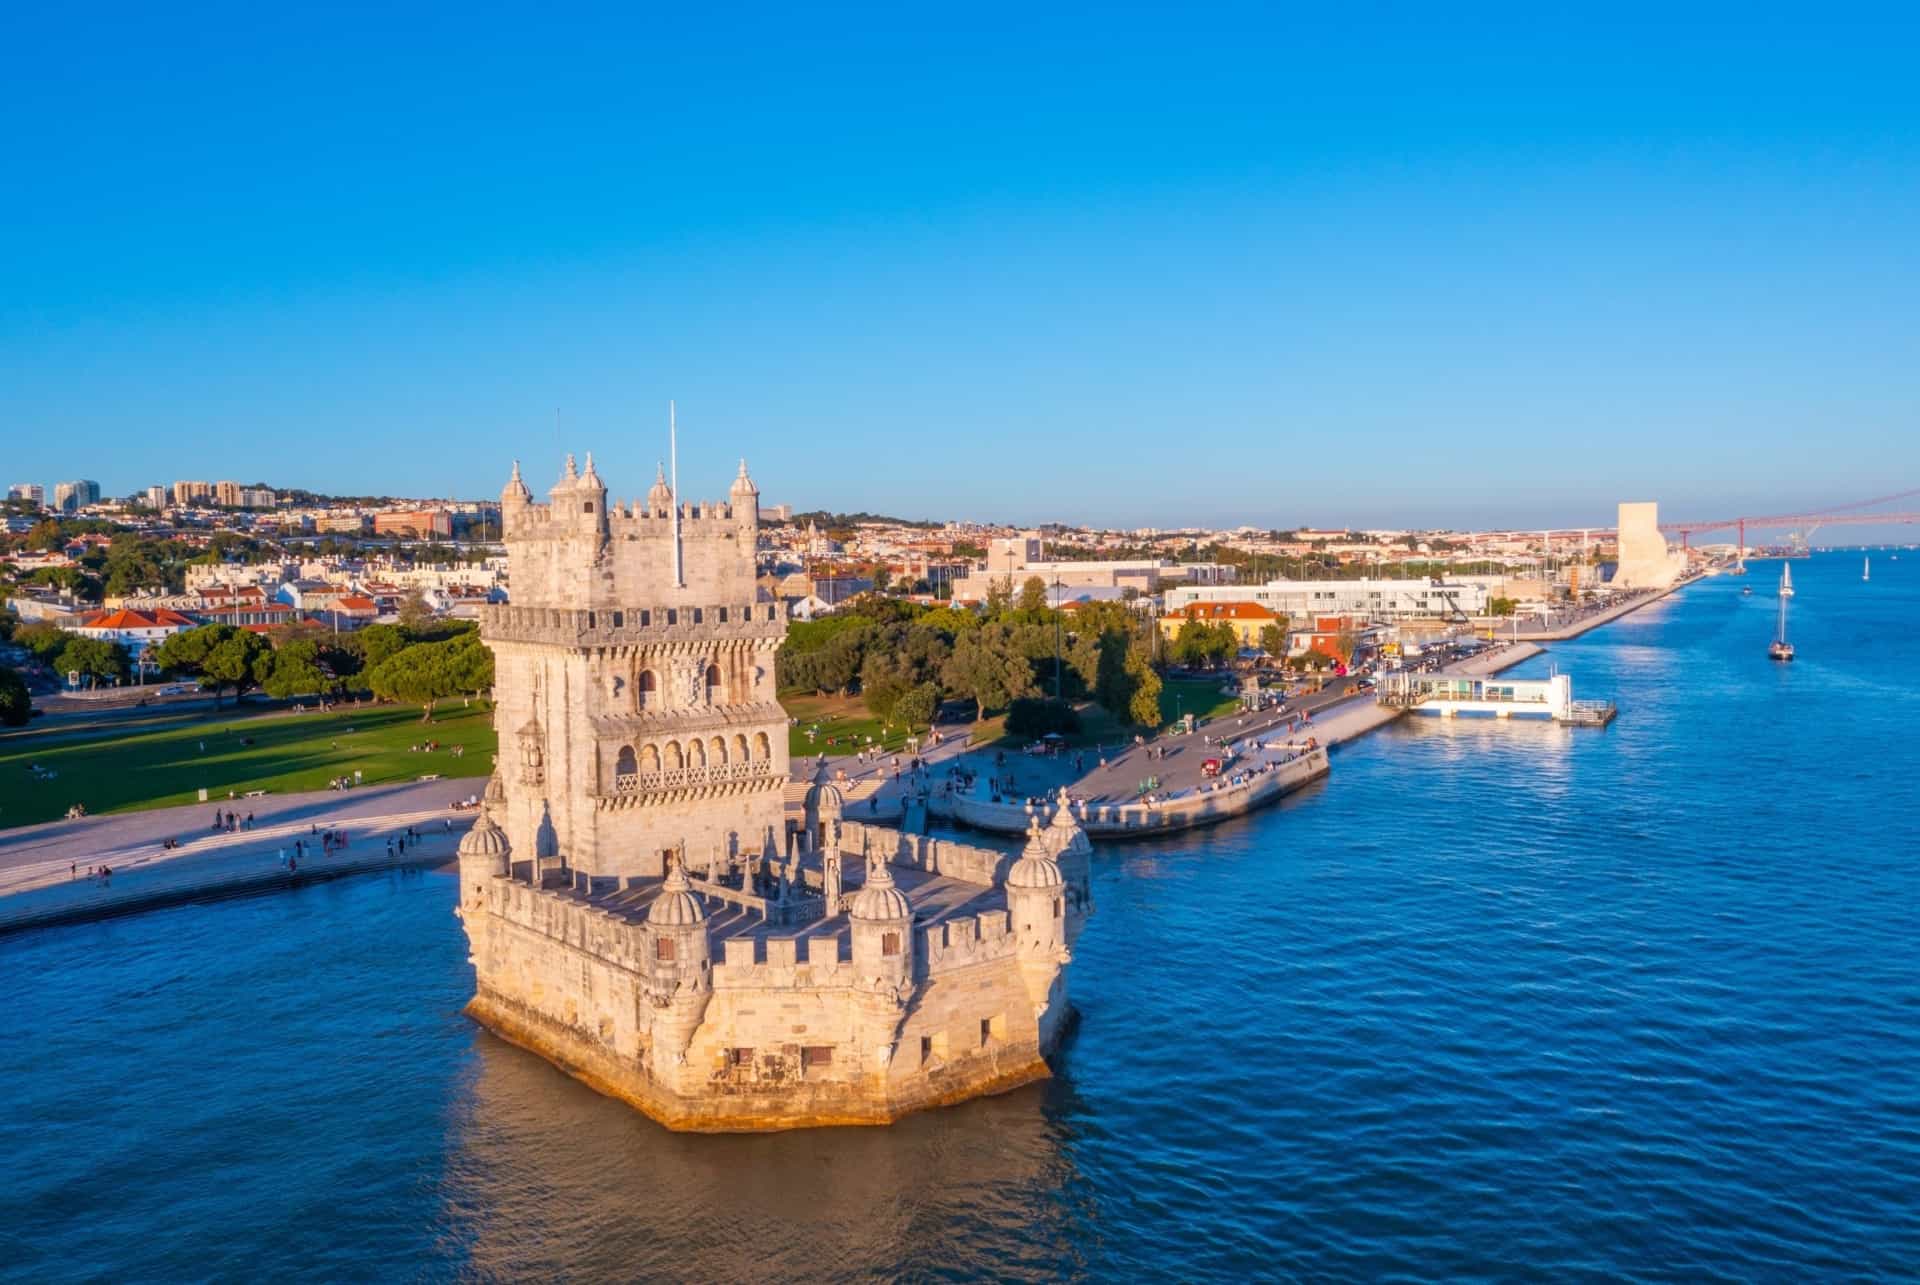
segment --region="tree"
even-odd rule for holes
[[[339,687],[338,677],[323,663],[320,643],[310,638],[299,638],[274,647],[270,671],[260,687],[269,695],[281,699],[310,695],[329,695]]]
[[[949,690],[974,700],[976,705],[976,721],[985,717],[989,711],[1006,707],[1012,700],[1037,693],[1031,661],[1018,649],[1013,631],[1008,625],[996,623],[961,636],[956,641],[952,655],[943,668],[942,681]]]
[[[1264,626],[1259,633],[1260,648],[1269,656],[1275,659],[1283,658],[1287,649],[1287,634],[1284,625],[1276,623]]]
[[[1048,609],[1046,584],[1040,576],[1031,576],[1023,582],[1020,589],[1016,607],[1021,616],[1029,620],[1038,620],[1045,616]]]
[[[1494,616],[1507,617],[1514,615],[1518,605],[1516,600],[1506,597],[1494,597],[1489,604],[1489,613]]]
[[[1125,673],[1132,687],[1126,709],[1129,720],[1136,725],[1157,729],[1161,721],[1160,701],[1162,686],[1161,679],[1151,666],[1149,654],[1144,646],[1137,642],[1129,647],[1125,664]]]
[[[860,684],[863,703],[871,714],[884,722],[892,722],[898,700],[914,685],[913,676],[904,658],[895,653],[874,650],[866,656],[860,672]]]
[[[886,594],[892,581],[892,573],[890,568],[883,566],[876,568],[873,576],[874,592],[882,595]]]
[[[409,645],[409,638],[406,632],[398,626],[382,624],[369,626],[352,635],[354,647],[359,652],[363,667],[371,670]]]
[[[102,639],[74,636],[59,652],[52,663],[54,670],[63,677],[74,672],[103,683],[126,677],[129,667],[128,652],[122,644]]]
[[[486,690],[493,682],[493,656],[475,634],[466,634],[441,642],[415,644],[393,654],[367,672],[367,680],[374,693],[382,698],[419,703],[423,709],[423,722],[431,722],[436,700],[463,693],[473,694]]]
[[[50,663],[73,636],[66,631],[46,621],[34,621],[21,626],[16,630],[13,640],[17,645],[24,647],[43,663]]]
[[[1069,703],[1048,698],[1020,698],[1011,702],[1005,725],[1007,732],[1020,736],[1038,737],[1050,733],[1070,734],[1079,730],[1079,717]]]
[[[217,706],[222,688],[232,687],[237,702],[249,690],[259,685],[271,674],[273,666],[273,651],[263,638],[247,630],[235,630],[232,634],[209,651],[201,665],[201,682],[203,686],[211,686],[215,692]]]
[[[17,672],[10,668],[0,666],[0,726],[17,727],[26,724],[31,717],[31,698],[28,688]]]
[[[939,688],[932,682],[925,682],[908,689],[894,703],[892,715],[895,720],[904,724],[910,729],[923,726],[931,726],[938,707]]]

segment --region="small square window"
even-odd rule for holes
[[[667,937],[656,938],[656,960],[662,962],[673,962],[676,957],[674,939]]]
[[[736,1047],[729,1050],[728,1057],[729,1065],[735,1068],[747,1068],[752,1066],[754,1051],[751,1047]]]

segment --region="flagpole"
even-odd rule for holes
[[[677,426],[675,402],[670,398],[670,488],[672,493],[673,515],[673,572],[675,588],[684,587],[681,532],[681,516],[677,485]]]

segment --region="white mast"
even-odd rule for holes
[[[684,587],[681,530],[681,517],[677,486],[677,427],[675,402],[670,399],[670,489],[672,496],[673,518],[673,568],[674,584],[676,588]]]

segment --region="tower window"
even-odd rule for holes
[[[703,612],[702,608],[696,607],[692,610],[693,623],[698,624],[703,623]]]
[[[674,939],[667,937],[656,938],[656,960],[660,962],[673,962],[676,958]]]
[[[733,1047],[728,1052],[728,1060],[730,1065],[738,1070],[752,1067],[754,1051],[751,1047]]]
[[[814,1069],[830,1067],[832,1063],[832,1046],[802,1046],[802,1069]]]
[[[882,939],[882,956],[898,956],[901,951],[900,933],[891,931],[883,934]]]
[[[594,505],[592,501],[588,501],[583,503],[583,512],[590,514],[594,512]]]

